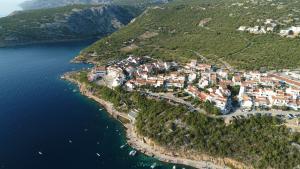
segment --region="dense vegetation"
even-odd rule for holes
[[[98,86],[94,84],[90,83],[86,80],[86,73],[82,72],[72,76],[88,86],[90,90],[100,97],[113,103],[118,108],[126,106],[129,109],[135,108],[139,110],[139,114],[136,121],[136,126],[139,133],[154,140],[159,144],[173,150],[183,149],[188,150],[192,150],[218,157],[229,157],[253,166],[256,168],[266,168],[291,169],[300,164],[300,154],[298,149],[292,143],[300,144],[300,133],[292,133],[283,125],[281,121],[275,118],[266,116],[258,116],[245,119],[234,120],[232,124],[226,125],[222,119],[212,118],[199,113],[193,113],[187,111],[185,107],[171,105],[166,102],[149,99],[142,95],[136,92],[132,93],[126,92],[120,88],[113,90],[103,86]]]
[[[265,20],[269,18],[281,22],[277,29],[284,28],[294,25],[298,25],[300,16],[299,11],[300,4],[295,0],[276,0],[271,1],[265,0],[256,1],[238,0],[176,0],[170,3],[156,7],[147,10],[132,23],[119,31],[97,42],[83,51],[81,59],[102,62],[115,58],[123,57],[129,54],[144,55],[150,55],[154,57],[165,59],[173,59],[183,61],[192,58],[201,58],[193,52],[198,52],[206,57],[210,63],[211,62],[220,64],[226,61],[236,68],[243,69],[259,69],[263,67],[271,69],[296,68],[300,66],[300,52],[299,48],[300,42],[298,38],[285,38],[273,33],[257,35],[237,31],[237,28],[242,25],[249,26],[262,25]],[[293,18],[292,23],[284,23],[289,18]],[[241,2],[241,6],[235,4]],[[145,36],[145,32],[147,34],[153,36]]]
[[[92,5],[71,5],[73,6],[68,6],[56,8],[32,10],[17,12],[14,14],[0,19],[0,47],[2,46],[20,44],[25,44],[33,42],[50,41],[60,41],[97,38],[99,36],[104,36],[115,31],[124,25],[131,21],[131,19],[140,14],[141,10],[137,8],[128,6]]]
[[[30,0],[23,2],[20,6],[25,10],[33,9],[52,8],[65,6],[77,4],[81,4],[98,5],[106,4],[125,5],[140,6],[144,6],[161,3],[167,2],[167,0]]]

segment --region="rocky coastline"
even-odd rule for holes
[[[165,148],[157,144],[150,139],[142,136],[138,134],[135,128],[133,123],[122,123],[126,129],[126,135],[128,144],[132,147],[147,155],[155,158],[161,161],[171,163],[177,164],[181,164],[194,167],[195,168],[202,168],[209,167],[215,169],[227,169],[231,168],[240,169],[253,169],[253,166],[248,166],[242,163],[232,159],[228,158],[217,158],[207,155],[183,150],[173,151]],[[81,94],[97,102],[103,106],[110,115],[117,119],[119,116],[126,117],[127,115],[126,113],[120,112],[113,108],[113,104],[102,99],[96,96],[89,92],[85,85],[74,79],[69,76],[73,73],[71,72],[66,74],[62,77],[66,80],[75,84],[79,87]]]

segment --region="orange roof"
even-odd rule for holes
[[[285,81],[287,83],[300,87],[300,82],[298,81],[293,80],[286,77],[281,76],[277,74],[270,74],[271,77],[274,77],[278,79],[279,80]]]
[[[94,70],[99,71],[106,71],[106,67],[102,66],[98,66],[100,67],[95,67]]]
[[[208,96],[209,95],[203,92],[199,92],[198,95],[199,99],[203,101],[207,100]]]

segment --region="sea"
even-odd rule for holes
[[[100,105],[93,101],[81,95],[78,90],[77,86],[61,79],[60,76],[66,72],[80,69],[90,67],[90,65],[82,64],[71,64],[70,60],[74,57],[84,48],[93,43],[89,41],[87,42],[57,43],[53,44],[40,44],[18,47],[0,48],[0,169],[149,169],[154,162],[158,164],[156,168],[167,169],[172,169],[174,164],[169,164],[159,161],[154,158],[146,156],[139,152],[133,157],[127,154],[133,149],[126,145],[122,150],[120,146],[126,144],[125,132],[120,122],[110,117]],[[190,168],[186,166],[176,165],[176,169]]]

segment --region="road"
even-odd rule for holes
[[[223,58],[216,56],[218,55],[213,55],[217,57],[215,58],[220,58],[218,59],[219,61],[220,62],[229,70],[233,72],[234,71],[235,71],[233,67],[227,62],[222,59]],[[204,56],[200,54],[200,53],[193,50],[189,50],[206,62],[208,62],[208,59]]]
[[[288,114],[296,115],[300,114],[300,112],[290,111],[273,110],[267,111],[262,111],[256,110],[248,112],[248,111],[243,112],[240,110],[239,110],[235,111],[236,112],[229,114],[220,116],[226,119],[232,119],[233,117],[242,116],[246,117],[250,115],[260,114],[263,115],[272,115],[270,116],[282,115],[286,117],[287,117]]]
[[[197,108],[194,107],[191,103],[177,97],[176,97],[171,93],[157,93],[149,92],[150,91],[146,92],[147,95],[151,97],[160,98],[171,101],[177,103],[181,104],[189,108],[189,110],[193,112],[194,111],[198,111],[198,112],[202,111],[201,109]]]

